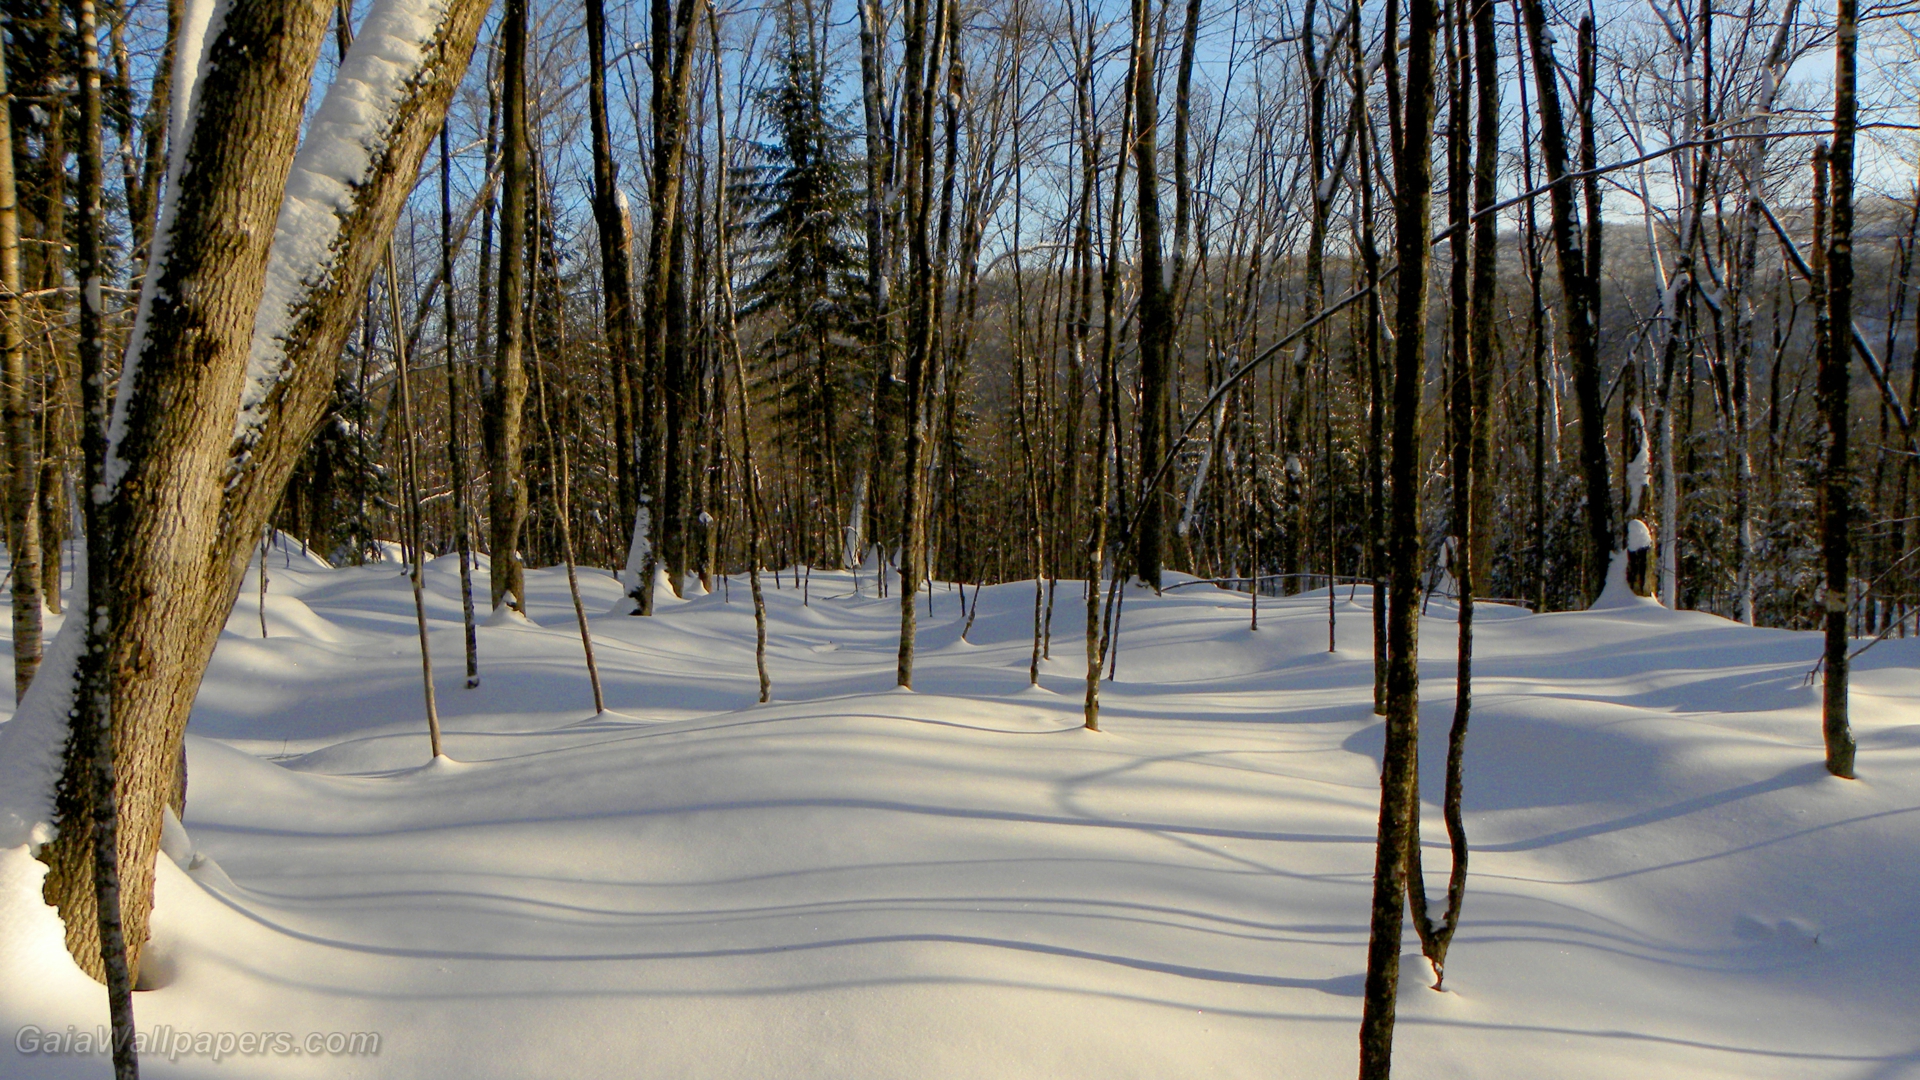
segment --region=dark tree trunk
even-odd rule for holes
[[[499,288],[492,386],[484,404],[483,443],[488,465],[490,530],[490,604],[496,612],[504,602],[524,613],[525,602],[520,551],[528,505],[524,474],[523,417],[528,384],[523,352],[526,335],[527,201],[528,197],[527,32],[526,0],[505,0],[501,31],[502,49],[501,95],[503,112],[503,177],[499,235]]]
[[[593,166],[593,210],[599,239],[605,332],[614,385],[616,520],[630,524],[636,514],[639,478],[635,456],[635,418],[632,414],[633,386],[637,376],[639,345],[631,277],[631,250],[612,152],[606,97],[604,0],[587,0],[585,7],[589,57],[589,104]]]
[[[1386,732],[1367,969],[1360,1036],[1361,1080],[1385,1080],[1390,1072],[1409,848],[1413,840],[1412,816],[1415,811],[1418,726],[1418,678],[1417,661],[1421,548],[1419,512],[1420,411],[1426,343],[1427,286],[1432,178],[1433,60],[1436,14],[1431,0],[1411,0],[1408,11],[1406,73],[1402,89],[1395,36],[1398,25],[1397,0],[1388,0],[1385,73],[1393,138],[1395,243],[1398,259],[1389,550],[1390,581]]]
[[[113,546],[108,503],[94,492],[102,493],[109,403],[106,391],[104,316],[100,286],[104,273],[102,243],[105,224],[102,202],[101,121],[102,108],[95,10],[92,0],[77,0],[73,7],[80,55],[81,143],[78,156],[80,190],[77,202],[76,277],[79,283],[78,356],[82,403],[83,509],[89,558],[83,611],[87,620],[79,683],[69,715],[70,738],[92,762],[92,865],[99,957],[107,988],[112,1030],[112,1058],[116,1080],[135,1080],[138,1074],[132,978],[122,913],[118,802],[112,745],[113,713],[108,669],[116,585],[110,575],[90,568],[108,565]]]
[[[654,65],[653,132],[654,141],[651,175],[651,219],[644,303],[645,367],[665,410],[674,410],[681,396],[672,366],[681,361],[684,342],[675,340],[670,323],[684,321],[674,317],[674,287],[682,272],[675,245],[685,245],[679,220],[691,74],[692,28],[705,0],[682,0],[676,8],[667,0],[654,0],[652,7],[652,44]],[[673,489],[678,476],[672,433],[666,446],[659,445],[661,426],[652,414],[638,419],[642,432],[640,504],[651,506],[663,467],[668,473],[663,494],[669,503],[679,497]],[[663,506],[659,521],[636,521],[636,532],[650,525],[660,542],[647,545],[651,554],[640,572],[640,614],[652,613],[653,568],[658,558],[681,543],[683,522],[675,521],[674,506]],[[677,424],[680,418],[668,415],[667,424]],[[676,593],[681,586],[677,579],[670,584]]]
[[[1483,3],[1471,15],[1464,0],[1453,7],[1451,109],[1448,132],[1450,229],[1454,260],[1450,294],[1453,364],[1451,380],[1450,466],[1453,478],[1451,517],[1454,535],[1459,610],[1455,709],[1449,736],[1443,808],[1452,856],[1445,912],[1437,923],[1429,919],[1420,835],[1416,755],[1408,877],[1410,906],[1423,951],[1434,972],[1436,989],[1442,986],[1448,950],[1459,925],[1466,883],[1468,852],[1462,808],[1464,747],[1471,711],[1475,583],[1482,574],[1474,559],[1478,537],[1473,511],[1482,478],[1474,468],[1476,450],[1484,449],[1485,421],[1479,401],[1483,372],[1491,370],[1494,274],[1493,220],[1490,213],[1473,219],[1471,267],[1468,258],[1469,86],[1478,96],[1477,152],[1472,163],[1474,211],[1493,206],[1497,131],[1497,86],[1494,82],[1491,5]],[[1467,26],[1470,20],[1476,41],[1469,46]]]
[[[936,277],[931,248],[933,149],[933,98],[945,56],[948,0],[940,0],[930,21],[924,0],[911,0],[908,7],[904,64],[907,85],[908,141],[906,176],[910,271],[908,342],[906,361],[906,441],[903,480],[904,500],[899,577],[902,622],[897,656],[896,679],[899,686],[911,687],[915,648],[917,588],[924,574],[925,494],[923,481],[927,443],[924,417],[934,340],[934,297]],[[929,25],[934,33],[931,44],[927,40]]]
[[[1158,114],[1156,87],[1158,47],[1153,6],[1148,0],[1133,0],[1134,37],[1133,104],[1135,131],[1132,149],[1135,159],[1140,297],[1138,307],[1140,381],[1141,391],[1138,421],[1141,476],[1153,485],[1139,493],[1142,503],[1137,512],[1133,538],[1134,571],[1144,583],[1157,590],[1161,587],[1167,511],[1172,499],[1172,470],[1160,468],[1169,451],[1168,413],[1170,408],[1172,306],[1163,268],[1157,146]]]
[[[9,548],[15,692],[16,702],[23,698],[41,660],[42,612],[39,527],[36,505],[37,472],[32,452],[32,419],[29,409],[20,248],[11,115],[12,103],[6,76],[5,41],[0,38],[0,377],[8,460],[8,520],[5,540]]]
[[[458,330],[454,284],[454,243],[451,233],[451,161],[449,124],[443,124],[440,131],[441,273],[445,281],[444,302],[445,363],[448,401],[448,452],[453,509],[453,528],[460,573],[463,619],[466,685],[470,689],[478,687],[477,642],[471,577],[472,559],[469,525],[467,460],[463,437],[465,382],[456,346]],[[480,271],[482,278],[487,273],[484,259]]]
[[[1559,90],[1559,68],[1554,56],[1542,0],[1521,0],[1531,56],[1541,124],[1541,145],[1550,191],[1551,233],[1558,260],[1565,310],[1564,322],[1581,422],[1581,461],[1585,482],[1588,535],[1587,581],[1590,599],[1604,586],[1613,544],[1611,478],[1605,439],[1605,417],[1597,349],[1597,312],[1593,307],[1599,284],[1588,277],[1594,266],[1585,250],[1577,216],[1567,137]],[[1583,93],[1583,131],[1590,123],[1591,99]],[[1590,223],[1589,234],[1597,236],[1599,222]]]
[[[1854,161],[1856,110],[1857,0],[1838,0],[1836,36],[1834,141],[1831,152],[1831,210],[1826,261],[1828,330],[1819,361],[1819,380],[1826,432],[1826,459],[1822,475],[1822,547],[1826,582],[1824,598],[1825,658],[1823,692],[1823,727],[1827,768],[1834,776],[1854,777],[1855,744],[1850,731],[1848,710],[1849,638],[1847,623],[1850,589],[1850,464],[1848,458],[1849,362],[1852,349],[1853,265],[1852,256]]]

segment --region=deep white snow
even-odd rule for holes
[[[754,706],[753,621],[744,578],[643,619],[609,613],[592,621],[612,715],[594,716],[562,572],[528,573],[532,619],[480,628],[483,687],[462,689],[456,560],[427,566],[442,719],[452,761],[428,765],[409,590],[394,566],[329,570],[275,553],[262,640],[254,583],[244,587],[190,724],[190,799],[183,834],[170,830],[139,1023],[154,1032],[380,1032],[378,1056],[148,1053],[147,1076],[830,1078],[1352,1076],[1364,959],[1382,725],[1371,715],[1367,596],[1338,593],[1341,651],[1326,653],[1326,594],[1261,602],[1259,632],[1247,630],[1247,597],[1200,586],[1130,597],[1100,734],[1079,730],[1081,589],[1062,582],[1042,690],[1026,688],[1032,583],[988,588],[966,644],[958,591],[922,596],[917,692],[892,690],[898,600],[852,596],[849,575],[815,570],[807,594],[767,578],[776,703]],[[1482,604],[1466,788],[1473,879],[1444,994],[1428,989],[1410,931],[1395,1062],[1403,1078],[1920,1077],[1920,678],[1920,642],[1887,641],[1858,659],[1853,702],[1862,780],[1832,780],[1820,766],[1816,635],[1748,629],[1714,617],[1625,602],[1596,612],[1536,616]],[[16,845],[0,858],[0,1077],[106,1076],[104,1058],[19,1054],[21,1026],[62,1033],[105,1023],[104,993],[74,968],[37,890],[43,868]],[[1424,624],[1424,793],[1437,799],[1452,697],[1452,607],[1436,598]],[[1437,891],[1448,863],[1438,811],[1428,802],[1426,863]],[[614,608],[620,584],[604,573],[584,575],[589,612]]]

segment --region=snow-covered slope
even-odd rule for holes
[[[1338,594],[1340,651],[1326,652],[1326,594],[1262,603],[1259,632],[1247,629],[1247,598],[1202,586],[1130,597],[1100,734],[1079,729],[1081,587],[1062,582],[1042,691],[1026,688],[1032,584],[990,588],[966,642],[958,593],[941,586],[922,613],[917,693],[891,690],[898,601],[854,595],[847,575],[814,572],[806,593],[768,581],[775,704],[757,707],[745,581],[641,619],[605,614],[592,622],[612,714],[595,718],[561,574],[529,574],[534,621],[481,628],[482,688],[462,689],[455,560],[428,566],[440,700],[452,762],[428,765],[409,592],[393,567],[327,570],[274,556],[263,641],[253,583],[244,588],[191,724],[188,835],[171,838],[139,1021],[158,1036],[284,1031],[303,1053],[148,1054],[149,1076],[829,1078],[1351,1076],[1360,1001],[1382,729],[1371,713],[1367,597]],[[1815,638],[1628,603],[1597,612],[1540,616],[1483,607],[1466,795],[1474,875],[1442,994],[1408,963],[1395,1061],[1401,1077],[1920,1077],[1920,642],[1888,641],[1860,658],[1854,702],[1862,780],[1834,781],[1819,766]],[[0,858],[0,1077],[104,1075],[104,1058],[19,1053],[21,1025],[59,1034],[105,1022],[104,995],[66,960],[54,915],[36,900],[41,867],[16,848]],[[1452,699],[1452,611],[1436,601],[1424,626],[1425,792],[1436,796]],[[378,1055],[326,1053],[325,1034],[379,1032]],[[1438,888],[1447,860],[1438,812],[1428,803],[1427,864]],[[590,611],[619,604],[619,584],[600,573],[585,578]]]

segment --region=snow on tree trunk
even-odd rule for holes
[[[332,205],[339,220],[317,274],[300,276],[305,293],[290,304],[278,381],[262,395],[250,363],[277,236],[314,66],[334,5],[316,0],[229,0],[216,19],[207,3],[188,14],[209,28],[205,39],[183,32],[176,104],[193,118],[179,122],[168,195],[115,405],[105,466],[116,544],[108,572],[119,585],[109,670],[116,727],[112,740],[119,798],[123,920],[133,968],[147,935],[162,810],[178,799],[185,720],[221,627],[236,597],[252,546],[326,406],[335,361],[379,254],[466,64],[486,6],[478,0],[453,0],[444,6],[394,0],[378,4],[342,71],[393,65],[397,55],[413,56],[413,71],[350,80],[336,90],[352,100],[376,82],[401,88],[379,108],[354,104],[358,125],[315,134],[336,147],[321,163],[337,180],[351,165],[347,198]],[[82,965],[96,970],[99,957],[85,806],[56,807],[58,835],[39,852],[50,868],[44,891],[68,926],[68,947]],[[85,776],[90,764],[70,747],[62,763],[68,789]],[[32,838],[49,839],[46,817],[15,822]],[[46,796],[30,792],[15,797],[44,814]],[[259,411],[250,427],[239,423],[243,397]]]

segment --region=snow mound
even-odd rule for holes
[[[1640,596],[1633,591],[1627,580],[1626,551],[1616,548],[1610,557],[1606,581],[1600,594],[1588,608],[1592,611],[1609,611],[1634,610],[1648,613],[1668,611],[1655,596]],[[1646,533],[1645,526],[1636,520],[1633,524],[1640,525],[1641,535]],[[1652,542],[1649,534],[1644,546],[1650,547]]]
[[[319,615],[298,597],[273,591],[273,574],[269,571],[269,590],[263,601],[258,596],[256,571],[249,574],[249,584],[244,584],[234,609],[227,619],[224,633],[244,638],[262,639],[260,611],[264,605],[268,640],[279,637],[291,637],[320,642],[339,643],[346,641],[349,636],[333,623]]]
[[[1041,692],[1028,691],[1033,583],[983,589],[971,649],[949,648],[965,618],[944,582],[918,599],[922,634],[912,693],[893,691],[899,600],[855,596],[845,571],[766,591],[775,704],[759,706],[746,582],[646,619],[597,620],[594,641],[611,712],[593,712],[563,571],[526,574],[532,625],[513,620],[480,629],[482,691],[463,689],[458,593],[436,575],[427,604],[448,760],[429,761],[410,588],[389,566],[276,574],[275,586],[348,634],[340,643],[222,638],[191,723],[185,831],[168,828],[142,1025],[191,1030],[379,1031],[378,1060],[253,1058],[226,1063],[244,1077],[635,1075],[714,1080],[754,1078],[1268,1076],[1279,1045],[1291,1076],[1351,1074],[1365,958],[1382,724],[1370,711],[1369,591],[1335,605],[1338,652],[1328,654],[1326,595],[1261,599],[1259,634],[1248,631],[1248,597],[1198,586],[1157,595],[1129,589],[1116,680],[1102,683],[1102,733],[1083,730],[1082,586],[1061,581]],[[1499,618],[1480,625],[1464,802],[1474,870],[1444,994],[1430,992],[1414,959],[1403,973],[1396,1055],[1408,1076],[1811,1080],[1912,1075],[1920,798],[1920,641],[1886,641],[1858,659],[1854,711],[1863,781],[1835,781],[1821,769],[1817,694],[1803,683],[1819,637],[1625,607]],[[41,868],[18,846],[0,849],[0,1028],[103,1024],[104,996],[65,959],[57,919],[37,898]],[[1452,609],[1436,599],[1422,627],[1424,835],[1431,889],[1445,881],[1447,851],[1437,806],[1452,697]],[[0,1045],[0,1076],[99,1075],[99,1061],[24,1057]],[[622,591],[610,574],[582,574],[584,601],[604,610]],[[217,1066],[182,1057],[172,1071],[211,1076]]]

